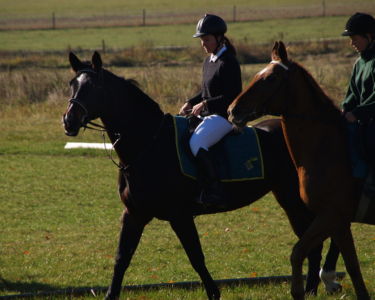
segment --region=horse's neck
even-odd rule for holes
[[[344,153],[346,147],[343,128],[338,119],[338,111],[336,111],[329,105],[324,103],[328,99],[317,99],[317,97],[325,97],[325,95],[313,91],[307,92],[295,91],[291,97],[291,104],[289,108],[291,111],[290,117],[286,116],[283,119],[282,126],[288,147],[296,166],[314,167],[318,160],[327,160],[344,159],[337,149],[342,149]],[[322,105],[317,105],[317,100]]]
[[[148,117],[142,117],[141,125],[136,123],[130,124],[122,123],[122,126],[115,129],[108,130],[108,135],[122,164],[127,165],[131,164],[137,160],[141,154],[145,152],[152,143],[155,135],[157,134],[157,130],[162,126],[162,117],[160,118],[147,119],[147,121],[142,120]],[[111,128],[111,126],[106,126],[107,128]]]
[[[115,108],[113,114],[102,117],[102,121],[107,130],[109,137],[113,145],[115,143],[115,149],[121,161],[125,166],[137,160],[139,156],[152,142],[152,140],[162,124],[164,114],[152,100],[145,95],[144,94],[145,99],[139,99],[139,102],[142,103],[142,110],[136,109],[129,111],[129,109],[120,104],[124,102],[120,100],[115,103],[119,103],[118,107]]]
[[[310,116],[308,115],[304,118],[283,117],[282,122],[282,126],[287,146],[296,168],[299,180],[300,191],[300,195],[303,200],[312,210],[317,212],[328,205],[331,205],[336,208],[349,199],[354,200],[355,187],[352,180],[351,167],[348,153],[345,129],[340,119],[340,113],[331,105],[326,105],[323,100],[323,107],[312,109]],[[306,101],[317,101],[316,97],[319,93],[307,93],[301,94],[297,93],[291,96],[293,103],[302,103]],[[350,210],[354,211],[355,203],[353,202],[348,206]],[[333,192],[336,196],[328,199],[326,197]],[[322,119],[316,118],[320,114],[328,119]]]

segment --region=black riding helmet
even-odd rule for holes
[[[352,15],[347,22],[345,28],[345,30],[342,34],[342,36],[363,35],[368,33],[375,34],[375,20],[371,15],[364,13],[355,13],[357,14]]]
[[[205,16],[198,21],[196,28],[196,33],[192,36],[195,38],[210,34],[217,36],[218,35],[223,35],[225,34],[227,30],[227,26],[224,20],[218,16],[210,14],[206,14]]]

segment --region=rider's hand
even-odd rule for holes
[[[205,107],[205,102],[203,101],[199,103],[194,106],[193,105],[192,111],[191,113],[196,116],[200,115],[200,114]]]
[[[179,112],[179,114],[184,116],[185,115],[186,115],[191,111],[192,107],[192,105],[188,102],[186,102],[181,108]]]

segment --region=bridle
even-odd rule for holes
[[[137,156],[132,163],[125,166],[121,163],[116,162],[113,157],[113,151],[112,149],[108,150],[106,147],[105,133],[115,135],[116,139],[113,143],[113,148],[120,142],[122,138],[121,133],[117,132],[113,132],[104,126],[89,120],[89,111],[79,98],[75,97],[69,98],[69,103],[78,105],[82,109],[84,113],[81,119],[81,126],[85,129],[93,130],[101,132],[103,138],[104,148],[106,151],[108,157],[117,167],[120,171],[125,172],[130,168],[130,165],[134,165],[136,162],[140,161],[160,135],[161,129],[163,127],[166,116],[164,113],[163,117],[160,123],[152,137],[150,142],[147,144],[143,150],[139,152]],[[77,72],[76,78],[83,73],[89,73],[93,74],[98,75],[101,83],[98,88],[106,89],[105,88],[102,71],[99,73],[94,70],[90,69],[84,69]],[[91,126],[86,125],[90,124]]]
[[[73,104],[77,104],[84,112],[85,113],[82,118],[81,121],[81,126],[86,129],[88,129],[100,131],[107,131],[105,127],[90,120],[88,120],[89,113],[88,110],[79,98],[73,97],[71,98],[70,98],[68,102]],[[99,88],[104,89],[104,86],[103,71],[98,72],[92,69],[88,68],[86,68],[78,71],[75,77],[75,79],[81,75],[82,74],[86,73],[90,73],[95,75],[99,77],[100,85],[96,88],[101,89]],[[89,124],[94,127],[92,127],[88,126],[87,124]]]
[[[273,93],[262,102],[262,104],[258,105],[258,109],[253,111],[248,114],[251,118],[255,118],[260,117],[266,115],[274,115],[278,116],[283,114],[283,112],[272,112],[267,110],[266,108],[268,105],[280,91],[284,86],[284,80],[280,80],[280,82],[278,86]],[[284,79],[288,79],[288,72],[290,68],[286,65],[281,62],[282,61],[273,60],[269,63],[278,65],[287,71],[285,72]]]
[[[107,130],[104,126],[94,122],[90,121],[87,120],[89,114],[87,109],[78,98],[70,98],[68,102],[71,103],[78,105],[85,113],[82,118],[81,121],[81,126],[86,129],[94,130],[102,132],[107,132]],[[86,124],[89,124],[93,127],[91,127]]]
[[[320,121],[326,123],[336,124],[337,120],[335,119],[324,117],[321,115],[310,115],[299,113],[290,113],[288,108],[290,104],[289,105],[289,101],[284,105],[284,109],[279,112],[273,112],[267,111],[266,107],[267,107],[270,101],[275,98],[275,97],[280,91],[283,86],[285,86],[284,82],[286,81],[286,88],[291,88],[288,79],[289,75],[291,71],[296,68],[293,62],[291,65],[287,65],[277,60],[272,60],[269,64],[277,64],[285,70],[284,74],[284,80],[281,80],[279,86],[275,88],[275,92],[270,95],[260,106],[261,110],[251,112],[249,115],[253,117],[253,116],[258,117],[265,115],[275,115],[282,116],[286,119],[291,118],[314,121]]]

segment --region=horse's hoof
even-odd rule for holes
[[[322,268],[319,273],[319,275],[321,279],[325,286],[325,289],[328,294],[333,294],[338,293],[342,291],[342,288],[341,284],[336,281],[336,272],[335,270],[331,271],[324,271]]]
[[[332,282],[325,286],[325,288],[328,294],[333,294],[340,293],[342,290],[342,285],[339,283],[335,281],[333,282]]]

